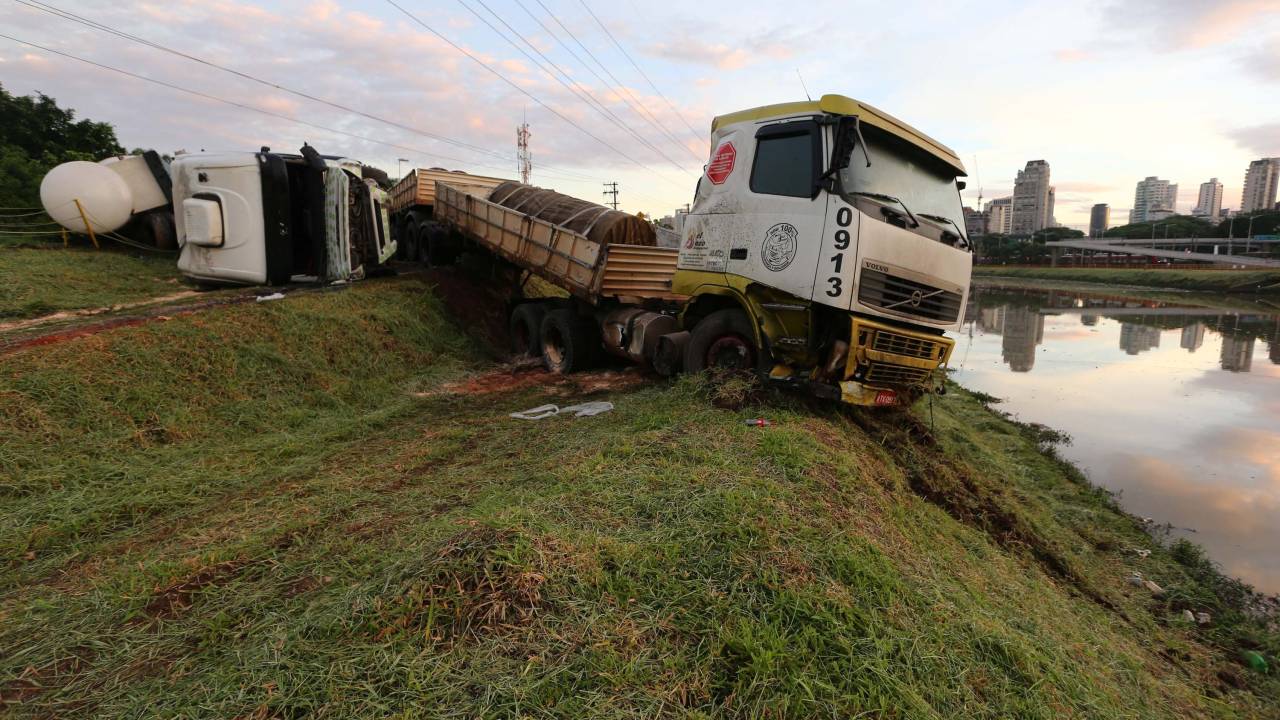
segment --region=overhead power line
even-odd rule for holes
[[[417,128],[293,88],[180,51],[38,0],[14,0],[21,4],[103,32],[225,72],[261,85],[282,91],[308,100],[392,126],[428,138],[504,160],[511,160],[511,155]],[[547,165],[544,169],[585,180],[595,181],[598,179],[580,173]],[[472,162],[459,159],[454,160],[461,162]],[[449,157],[436,154],[442,158]]]
[[[564,50],[595,77],[605,88],[614,90],[619,98],[657,130],[699,163],[704,162],[702,158],[679,139],[642,104],[638,102],[630,91],[616,81],[611,84],[589,63],[580,56],[520,0],[514,0],[519,7],[532,19]],[[552,19],[576,42],[581,45],[555,16],[548,11]]]
[[[414,22],[478,64],[500,80],[596,142],[635,165],[676,186],[676,183],[596,135],[578,123],[511,80],[488,63],[451,40],[394,0],[386,0],[386,2]]]
[[[698,137],[698,132],[692,127],[674,105],[641,68],[595,13],[591,9],[584,0],[578,1],[630,63],[649,85],[666,103],[671,110],[694,135]]]
[[[586,87],[574,81],[571,76],[532,43],[518,30],[513,27],[482,0],[474,0],[508,30],[518,38],[547,64],[557,71],[558,75],[553,73],[471,7],[463,0],[458,0],[459,4],[473,14],[505,41],[522,54],[542,72],[558,82],[595,111],[604,116],[606,120],[627,132],[639,142],[673,165],[678,171],[693,174],[686,168],[681,166],[655,145],[641,135],[615,114]]]
[[[0,37],[17,43],[125,76],[212,101],[321,130],[385,146],[413,152],[425,157],[431,157],[463,163],[467,165],[491,169],[510,174],[510,169],[449,156],[376,139],[355,133],[322,125],[284,114],[231,100],[157,79],[148,77],[109,65],[84,58],[59,50],[0,33]]]

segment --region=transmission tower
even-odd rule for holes
[[[532,161],[529,149],[529,141],[530,135],[528,123],[524,121],[517,129],[518,161],[518,170],[522,184],[529,184],[530,177],[532,169]]]
[[[612,200],[605,203],[611,206],[614,210],[617,210],[618,204],[618,182],[612,182],[610,183],[603,183],[604,187],[607,188],[603,193],[604,197],[612,196]]]

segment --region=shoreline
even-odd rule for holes
[[[1167,269],[1038,267],[1022,266],[975,266],[972,273],[975,280],[993,278],[1016,280],[1036,280],[1079,283],[1107,289],[1132,288],[1144,288],[1161,290],[1217,292],[1244,295],[1248,294],[1269,296],[1280,295],[1280,270],[1189,270]]]

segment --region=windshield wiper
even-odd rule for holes
[[[914,215],[905,204],[899,198],[884,194],[860,191],[848,193],[853,196],[858,196],[867,197],[878,200],[893,202],[899,205],[906,213],[913,224],[912,228],[918,228],[920,224]]]
[[[946,217],[937,215],[921,213],[920,216],[937,222],[946,222],[956,229],[958,234],[957,236],[959,240],[963,242],[965,248],[969,247],[968,239],[967,241],[962,230],[954,221]]]

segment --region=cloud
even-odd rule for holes
[[[1255,155],[1262,157],[1280,156],[1280,121],[1260,125],[1238,128],[1227,132],[1227,136],[1240,146],[1249,150]]]
[[[1054,51],[1053,56],[1057,61],[1070,63],[1086,61],[1091,59],[1095,56],[1092,52],[1076,48],[1063,48]]]
[[[646,54],[669,60],[714,67],[721,70],[737,70],[764,60],[785,60],[794,56],[796,48],[804,47],[805,39],[815,31],[796,31],[783,28],[762,33],[739,40],[730,38],[723,42],[708,42],[708,37],[724,37],[727,33],[710,26],[683,28],[679,33],[668,34],[665,39],[650,44],[642,48]]]
[[[1235,40],[1259,18],[1280,11],[1280,0],[1220,0],[1216,2],[1201,0],[1121,0],[1112,4],[1105,12],[1107,24],[1117,27],[1145,29],[1151,36],[1151,40],[1160,48],[1171,51],[1204,48]]]
[[[1274,83],[1280,83],[1280,37],[1273,37],[1263,45],[1240,56],[1237,62],[1238,66],[1247,73],[1265,82]]]

